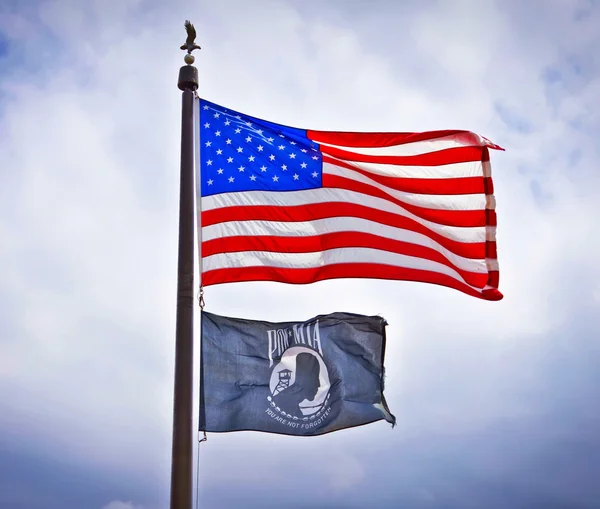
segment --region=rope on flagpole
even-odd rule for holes
[[[203,434],[203,438],[199,438],[197,446],[197,461],[196,472],[197,476],[196,481],[196,503],[195,505],[196,509],[200,508],[199,507],[199,483],[200,477],[199,472],[199,468],[200,460],[199,462],[200,445],[202,442],[206,442],[207,440],[206,432],[204,430]]]

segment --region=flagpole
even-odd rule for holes
[[[194,93],[198,86],[198,70],[193,66],[194,58],[190,53],[198,47],[193,43],[196,35],[193,25],[187,21],[185,25],[188,36],[185,44],[180,48],[188,51],[184,59],[187,65],[181,67],[179,74],[178,87],[182,92],[182,111],[180,177],[178,268],[176,324],[172,447],[171,485],[170,509],[192,509],[193,465],[193,322],[194,296],[194,232],[195,222],[194,199]]]

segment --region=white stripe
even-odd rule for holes
[[[491,177],[491,165],[489,159],[488,161],[484,161],[482,162],[482,166],[483,176],[488,178]]]
[[[488,271],[499,271],[499,263],[497,259],[488,258],[487,260],[486,258],[486,263]]]
[[[321,150],[326,153],[327,147],[331,147],[364,155],[379,155],[406,156],[419,155],[442,150],[470,146],[489,146],[489,143],[475,133],[466,132],[447,136],[429,140],[382,147],[349,147],[321,142],[318,138],[318,134],[311,139],[321,145]]]
[[[243,236],[311,237],[336,232],[363,232],[382,237],[431,248],[439,252],[455,266],[463,270],[478,273],[488,273],[485,259],[471,259],[456,255],[426,236],[421,234],[377,223],[361,218],[337,217],[333,218],[302,222],[244,221],[234,221],[207,226],[202,231],[204,241],[221,238]]]
[[[396,190],[382,184],[356,171],[333,165],[329,163],[323,163],[323,174],[345,177],[361,183],[367,184],[384,192],[388,195],[402,202],[426,208],[440,210],[483,210],[486,206],[486,196],[482,194],[448,195],[433,195],[417,194]]]
[[[343,203],[351,203],[358,204],[378,210],[392,213],[412,219],[433,231],[449,239],[467,243],[484,242],[486,238],[486,227],[458,227],[442,225],[423,219],[407,211],[400,206],[387,200],[366,195],[354,191],[328,188],[320,188],[308,190],[289,192],[250,191],[226,193],[203,197],[203,210],[206,211],[236,206],[270,206],[275,207],[308,206],[318,203]]]
[[[354,263],[373,263],[412,269],[432,271],[450,276],[456,280],[466,284],[463,278],[453,269],[440,263],[420,258],[366,248],[342,248],[313,253],[283,253],[259,251],[250,251],[212,255],[205,258],[205,272],[226,268],[269,267],[284,268],[317,268],[337,264]]]
[[[358,161],[354,161],[338,158],[333,158],[355,167],[383,176],[402,178],[427,179],[443,179],[473,177],[484,177],[484,169],[481,161],[471,161],[433,166],[420,166],[402,165],[379,163],[373,163]],[[324,165],[329,163],[325,162]]]

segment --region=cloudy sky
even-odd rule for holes
[[[163,509],[169,503],[177,241],[180,95],[176,85],[186,18],[195,22],[202,51],[196,53],[202,97],[257,117],[312,129],[413,131],[468,128],[506,148],[491,155],[497,202],[501,302],[485,302],[449,289],[424,284],[363,280],[331,281],[299,287],[273,283],[223,285],[205,290],[208,312],[273,321],[307,319],[317,314],[338,311],[383,315],[388,321],[386,398],[399,423],[393,430],[385,421],[312,439],[249,433],[212,435],[200,446],[199,503],[202,508],[312,508],[519,509],[596,508],[600,506],[600,319],[600,242],[594,228],[600,179],[600,3],[595,0],[258,0],[254,1],[62,0],[2,0],[0,8],[0,504],[3,509]]]

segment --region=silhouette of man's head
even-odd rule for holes
[[[294,385],[297,385],[301,388],[306,399],[313,400],[320,386],[319,376],[320,368],[319,362],[315,356],[308,353],[299,353],[296,358],[296,372]]]

